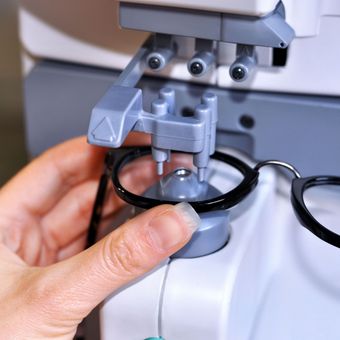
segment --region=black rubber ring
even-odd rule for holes
[[[239,203],[249,194],[254,190],[258,182],[259,172],[253,169],[245,163],[235,157],[219,152],[215,152],[215,154],[211,156],[212,159],[217,160],[232,166],[238,170],[245,177],[237,187],[226,193],[215,198],[203,201],[187,202],[199,213],[217,210],[224,210],[232,207]],[[149,209],[162,204],[174,204],[181,203],[178,201],[158,200],[137,195],[132,193],[123,187],[119,179],[119,173],[125,165],[140,157],[150,155],[151,155],[151,147],[139,147],[121,157],[117,162],[113,170],[112,179],[115,190],[118,196],[126,202],[134,206],[144,209]]]
[[[311,177],[299,179],[294,179],[292,183],[291,196],[291,201],[296,215],[301,224],[311,232],[319,238],[328,243],[340,249],[340,235],[335,233],[324,226],[315,219],[309,211],[305,204],[303,197],[305,191],[309,188],[317,186],[326,185],[340,185],[340,177],[328,176],[318,176],[314,177]]]

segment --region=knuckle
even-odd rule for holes
[[[104,252],[103,256],[104,264],[105,268],[109,271],[110,274],[116,277],[126,278],[126,279],[135,277],[147,270],[147,259],[140,240],[132,242],[134,241],[127,237],[126,233],[122,233],[118,239],[114,239],[111,237],[108,238],[104,247]]]

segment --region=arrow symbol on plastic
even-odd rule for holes
[[[108,117],[104,117],[94,130],[91,133],[94,139],[99,141],[112,143],[116,138],[116,135],[110,121]]]

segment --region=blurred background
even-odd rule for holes
[[[18,39],[17,14],[17,4],[15,0],[0,0],[0,75],[0,186],[11,177],[25,164],[26,160],[25,143],[22,108],[22,84],[20,64],[20,49]]]

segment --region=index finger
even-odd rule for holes
[[[87,144],[85,137],[79,137],[59,145],[49,150],[36,159],[27,166],[16,176],[0,191],[1,209],[4,213],[9,212],[14,212],[19,215],[26,212],[34,216],[42,216],[47,212],[72,188],[92,178],[98,177],[102,171],[104,156],[107,150],[105,148],[95,147]],[[127,144],[144,144],[148,142],[148,138],[133,135],[127,142]]]

